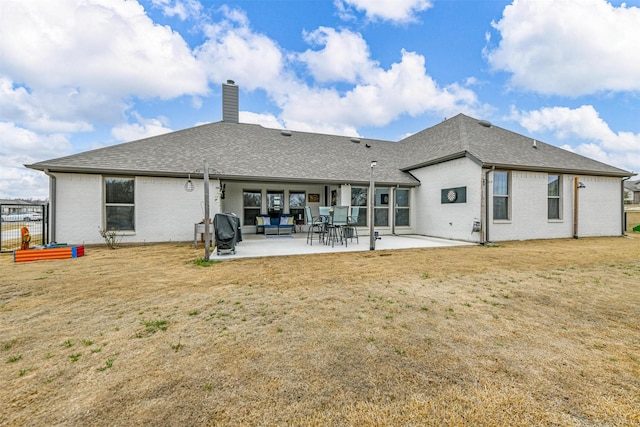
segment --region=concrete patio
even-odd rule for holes
[[[312,246],[306,243],[307,233],[303,232],[282,236],[268,236],[252,234],[243,235],[243,241],[236,245],[236,254],[224,253],[218,255],[214,249],[211,254],[211,259],[221,260],[256,257],[296,255],[342,252],[370,251],[369,235],[361,235],[358,244],[355,238],[348,242],[348,246],[337,244],[333,247],[319,243],[316,236]],[[453,246],[474,245],[474,243],[435,238],[417,235],[383,235],[376,241],[375,250],[384,250],[418,248],[449,247]],[[202,243],[198,243],[198,248],[203,248]]]

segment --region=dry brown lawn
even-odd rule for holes
[[[455,247],[231,260],[204,267],[192,262],[203,255],[187,243],[120,248],[114,251],[92,246],[84,258],[14,264],[10,255],[0,256],[0,425],[319,425],[620,426],[640,425],[640,236],[503,243],[495,247]]]

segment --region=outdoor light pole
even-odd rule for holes
[[[205,240],[204,244],[205,248],[205,252],[204,261],[208,262],[210,258],[210,249],[211,235],[209,225],[210,214],[209,197],[209,167],[208,162],[206,159],[204,162],[204,170],[203,174],[204,186],[204,219],[205,223],[204,228]]]
[[[375,184],[373,174],[374,168],[377,164],[377,161],[373,160],[375,161],[371,161],[370,170],[370,174],[369,201],[368,205],[369,213],[369,222],[370,244],[370,250],[375,250],[375,243],[374,222],[375,216],[374,212],[375,200]]]

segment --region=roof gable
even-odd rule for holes
[[[445,159],[467,155],[477,160],[485,167],[491,167],[515,169],[587,174],[598,174],[614,176],[631,176],[629,172],[513,132],[467,116],[461,114],[402,140],[400,144],[407,144],[403,151],[411,155],[406,157],[402,170],[408,170]],[[420,160],[421,164],[414,161]]]

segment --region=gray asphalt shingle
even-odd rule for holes
[[[538,141],[536,149],[532,147],[532,139],[495,126],[485,127],[476,119],[461,114],[397,142],[361,138],[358,144],[349,137],[264,128],[258,125],[215,122],[157,136],[28,165],[32,169],[64,172],[101,173],[164,176],[184,176],[202,168],[204,159],[208,160],[212,172],[224,179],[235,179],[269,181],[294,181],[349,183],[366,183],[369,179],[371,160],[378,160],[375,173],[377,183],[395,185],[417,185],[418,183],[407,171],[413,168],[468,154],[477,159],[485,166],[507,167],[516,169],[599,174],[613,176],[630,176],[629,172],[610,166]]]

